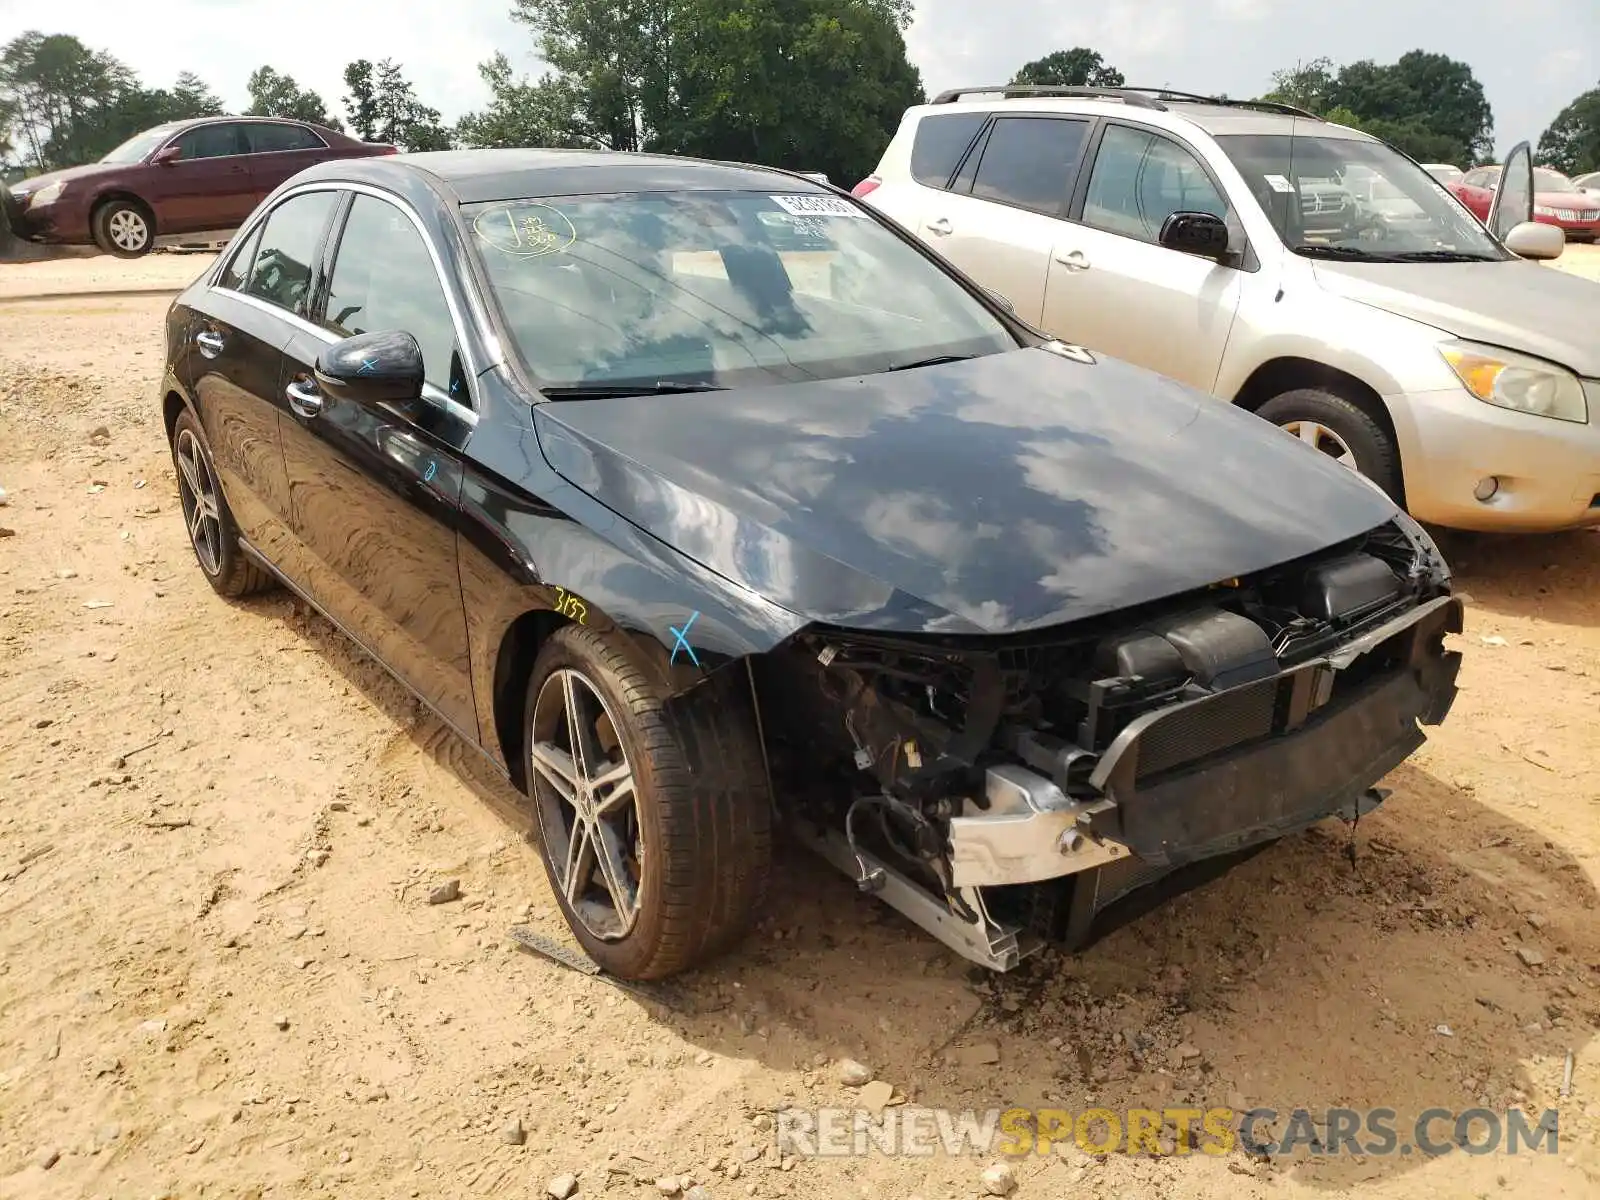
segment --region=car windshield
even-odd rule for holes
[[[154,128],[138,134],[121,144],[102,157],[99,161],[106,164],[131,164],[143,161],[153,150],[171,136],[177,126],[168,125]]]
[[[543,390],[637,384],[641,390],[773,384],[874,373],[943,360],[1000,353],[1019,345],[1004,323],[921,253],[881,226],[853,201],[822,193],[774,194],[733,191],[693,191],[536,198],[462,206],[471,238],[520,359]]]
[[[1580,190],[1572,181],[1558,172],[1542,168],[1534,168],[1534,191],[1544,193],[1573,193]]]
[[[1459,178],[1463,175],[1462,171],[1452,166],[1430,166],[1425,169],[1435,178],[1447,183]]]
[[[1215,139],[1244,177],[1289,249],[1308,257],[1380,262],[1474,260],[1503,260],[1511,257],[1433,175],[1385,144],[1363,138],[1287,135],[1220,135]]]

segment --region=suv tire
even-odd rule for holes
[[[1352,467],[1375,483],[1398,504],[1402,503],[1399,455],[1392,438],[1379,423],[1360,406],[1330,391],[1314,388],[1302,388],[1284,392],[1262,404],[1256,411],[1258,415]]]
[[[569,624],[551,635],[538,654],[528,686],[524,714],[524,771],[536,816],[539,848],[559,908],[583,950],[606,971],[625,980],[659,979],[699,965],[732,946],[762,907],[771,864],[772,809],[755,726],[747,702],[729,686],[702,686],[691,696],[668,700],[664,689],[638,662],[625,636]],[[572,754],[574,729],[582,729],[581,756]]]
[[[91,232],[95,242],[104,252],[123,258],[139,258],[154,248],[155,228],[152,214],[141,202],[128,199],[113,199],[102,204],[94,211],[91,221]]]

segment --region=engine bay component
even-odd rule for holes
[[[1240,614],[1218,608],[1189,611],[1164,622],[1149,626],[1149,630],[1170,644],[1196,683],[1208,688],[1223,689],[1262,678],[1276,672],[1277,660],[1269,637],[1259,624]]]
[[[1299,608],[1308,617],[1325,621],[1348,617],[1397,598],[1401,592],[1400,583],[1393,570],[1379,559],[1362,553],[1315,566],[1305,574]]]
[[[951,883],[957,887],[998,886],[1036,882],[1096,867],[1128,855],[1127,847],[1094,834],[1088,823],[1095,813],[1111,805],[1106,800],[1074,801],[1051,780],[1015,763],[989,767],[986,773],[987,810],[968,800],[961,815],[948,820]]]

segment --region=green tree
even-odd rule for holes
[[[443,125],[438,111],[420,103],[398,65],[388,58],[375,64],[363,59],[347,64],[344,76],[349,92],[344,101],[353,129],[363,140],[388,142],[410,151],[448,149],[452,144],[450,131]]]
[[[1560,112],[1539,139],[1537,150],[1539,161],[1571,175],[1581,174],[1600,169],[1600,86],[1579,95]]]
[[[1331,59],[1323,57],[1274,72],[1272,77],[1273,87],[1262,99],[1290,105],[1315,113],[1322,114],[1331,107],[1329,97],[1334,85],[1334,65]]]
[[[123,103],[138,97],[140,91],[134,72],[110,55],[92,50],[76,37],[27,31],[0,48],[0,97],[13,108],[22,146],[41,169],[85,162],[99,156],[128,134],[116,135],[128,122]]]
[[[1126,85],[1124,75],[1118,70],[1104,64],[1102,56],[1099,52],[1086,47],[1076,47],[1069,50],[1059,50],[1027,63],[1017,71],[1011,82],[1024,85],[1119,87]]]
[[[576,122],[579,100],[572,85],[547,74],[536,82],[514,79],[511,64],[502,52],[478,67],[492,97],[488,106],[459,120],[455,134],[462,144],[475,147],[580,147],[594,144]]]
[[[223,102],[194,72],[180,72],[174,86],[171,90],[172,107],[176,115],[174,119],[182,117],[200,117],[221,115],[225,112]]]
[[[246,86],[252,102],[245,111],[245,115],[281,117],[304,121],[335,130],[342,130],[343,126],[339,119],[329,114],[321,95],[309,89],[301,89],[291,76],[264,65],[250,75]]]
[[[600,0],[514,0],[513,18],[529,25],[552,72],[540,101],[572,104],[557,126],[573,141],[616,150],[652,150],[824,171],[837,180],[853,180],[870,171],[907,106],[924,99],[920,77],[906,57],[903,33],[911,13],[905,0],[648,0],[624,12]]]
[[[1419,159],[1467,165],[1487,159],[1493,152],[1493,114],[1482,87],[1468,65],[1443,55],[1416,50],[1403,54],[1395,64],[1381,65],[1366,59],[1341,68],[1327,96],[1328,105],[1343,107],[1358,115],[1368,131]]]

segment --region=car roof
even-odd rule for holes
[[[307,169],[296,180],[344,178],[381,184],[398,182],[399,175],[427,175],[435,190],[462,204],[540,196],[559,196],[656,191],[752,191],[832,194],[830,189],[794,173],[759,166],[629,152],[556,149],[499,148],[421,152],[354,160],[338,160]]]
[[[914,110],[923,114],[968,111],[988,112],[1014,108],[1020,111],[1051,112],[1121,116],[1167,126],[1189,124],[1215,136],[1289,134],[1369,141],[1378,140],[1358,130],[1329,122],[1313,114],[1287,106],[1255,101],[1231,101],[1144,88],[1033,89],[998,86],[951,90]],[[1070,94],[1050,94],[1052,90]]]

